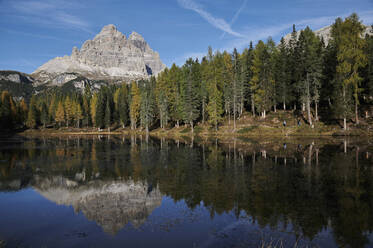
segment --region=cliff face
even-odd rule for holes
[[[71,56],[57,57],[40,66],[32,75],[40,80],[45,82],[54,78],[59,74],[68,73],[77,73],[91,79],[143,79],[152,75],[156,75],[163,70],[165,66],[160,59],[159,54],[151,49],[145,40],[140,34],[133,32],[127,39],[125,35],[118,31],[114,25],[108,25],[102,28],[100,33],[95,36],[93,40],[87,40],[82,46],[80,50],[74,46]]]
[[[136,228],[140,227],[146,220],[153,210],[161,205],[162,199],[162,195],[158,188],[154,188],[146,183],[136,183],[132,181],[119,181],[115,180],[107,182],[97,180],[91,181],[86,184],[81,184],[82,178],[78,178],[71,180],[61,177],[55,177],[51,178],[35,178],[35,184],[34,188],[47,199],[60,205],[72,206],[76,212],[82,212],[88,219],[96,222],[106,233],[115,234],[130,222]]]

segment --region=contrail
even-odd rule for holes
[[[232,35],[238,37],[243,37],[243,35],[231,29],[231,26],[223,19],[214,17],[212,14],[206,11],[198,4],[192,0],[177,0],[180,6],[186,9],[191,10],[197,13],[204,19],[214,27]]]
[[[230,25],[231,26],[235,23],[242,11],[246,6],[248,0],[244,0],[243,4],[241,6],[236,13],[232,19]],[[220,37],[221,39],[224,38],[224,37],[226,33],[227,32],[223,32],[222,36]]]

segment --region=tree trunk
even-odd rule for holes
[[[252,115],[255,116],[255,108],[253,95],[252,94],[251,101],[251,105]]]
[[[203,96],[202,105],[202,124],[204,124],[205,120],[205,99]]]
[[[347,130],[346,117],[344,117],[343,122],[344,120],[344,126],[343,124],[344,127],[345,132]]]
[[[194,130],[193,121],[190,121],[191,129],[192,133],[194,133]]]
[[[318,102],[315,102],[315,120],[318,121],[319,121],[318,112]]]
[[[355,120],[356,124],[359,124],[358,111],[358,105],[356,99],[355,102]]]
[[[233,109],[233,118],[234,126],[234,130],[236,130],[236,97],[234,94]],[[235,91],[235,88],[234,89]]]
[[[266,116],[266,110],[264,110],[263,113],[263,117],[265,120]]]
[[[285,112],[286,108],[286,104],[284,100],[283,105],[283,109]]]
[[[302,110],[304,113],[305,110],[305,106],[306,108],[304,101],[302,104]]]
[[[310,125],[311,127],[312,125],[311,111],[310,109],[310,100],[311,99],[307,98],[307,104],[306,102],[307,112],[308,121]]]
[[[276,114],[277,110],[276,105],[274,105],[274,111]]]

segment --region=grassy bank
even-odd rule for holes
[[[240,119],[236,121],[236,129],[233,128],[233,121],[226,119],[219,127],[217,132],[214,127],[206,123],[198,123],[194,128],[193,133],[190,126],[184,125],[177,127],[171,127],[164,129],[157,128],[150,131],[150,135],[161,137],[170,137],[175,138],[195,136],[204,137],[215,137],[222,139],[233,137],[244,137],[248,138],[253,137],[310,137],[337,136],[373,136],[373,130],[368,122],[362,120],[360,125],[355,125],[351,124],[345,132],[341,126],[336,123],[327,125],[321,121],[315,122],[312,127],[306,123],[303,119],[295,118],[291,111],[277,111],[279,112],[269,114],[265,119],[258,116],[254,117],[249,114],[244,114]],[[41,134],[46,136],[63,135],[108,135],[137,134],[146,135],[145,131],[141,129],[133,130],[128,128],[112,127],[110,130],[106,129],[99,130],[96,128],[84,128],[65,127],[61,128],[30,129],[23,131],[22,134],[30,136],[37,136]],[[284,121],[287,121],[284,127]]]

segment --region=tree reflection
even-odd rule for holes
[[[274,228],[291,226],[298,235],[313,239],[317,234],[326,229],[331,229],[338,246],[363,247],[369,243],[368,236],[372,232],[373,222],[373,174],[371,150],[369,143],[361,145],[348,140],[340,140],[319,144],[318,140],[300,143],[288,141],[275,143],[250,141],[244,146],[238,140],[221,145],[217,139],[200,145],[194,140],[171,140],[132,136],[95,137],[91,137],[81,137],[46,139],[34,139],[18,144],[3,146],[0,150],[0,186],[2,190],[15,190],[30,186],[41,189],[44,181],[39,178],[50,179],[61,177],[76,183],[78,187],[92,187],[97,181],[101,185],[112,182],[133,182],[144,185],[146,194],[155,189],[159,190],[159,195],[168,195],[176,201],[184,200],[191,210],[202,203],[210,212],[211,218],[216,214],[232,212],[238,217],[243,211],[262,227],[267,226]]]

